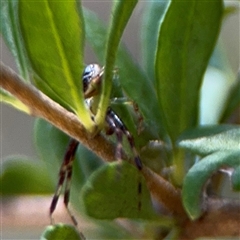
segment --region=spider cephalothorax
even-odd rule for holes
[[[101,78],[104,72],[104,68],[99,68],[101,67],[97,64],[89,64],[84,70],[82,77],[83,84],[83,88],[84,94],[85,99],[89,98],[95,95],[99,94],[101,81]]]

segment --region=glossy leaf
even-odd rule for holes
[[[8,104],[17,109],[30,115],[31,112],[30,109],[19,100],[12,95],[2,89],[0,89],[0,102],[2,102]]]
[[[168,5],[170,1],[168,0],[164,0],[166,1],[152,1],[147,3],[144,10],[141,27],[141,42],[142,60],[145,71],[151,81],[154,81],[154,61],[157,48],[157,41],[159,28],[160,24]]]
[[[78,116],[85,126],[91,131],[92,123],[88,112],[85,108],[83,97],[81,77],[83,69],[83,52],[84,30],[83,19],[78,15],[82,12],[77,10],[77,5],[75,1],[69,2],[61,2],[61,4],[51,0],[45,0],[38,2],[27,1],[24,0],[19,2],[19,11],[20,25],[22,32],[23,38],[28,56],[33,69],[36,73],[44,82],[58,97],[61,101],[62,104],[67,104],[69,108],[75,111]],[[45,92],[45,88],[40,89]],[[40,87],[44,87],[44,85],[39,85]]]
[[[19,30],[18,8],[18,0],[10,0],[6,1],[1,1],[0,16],[0,29],[2,34],[16,62],[16,64],[20,73],[24,80],[29,81],[28,67],[28,63],[26,57],[22,40],[21,34]]]
[[[202,213],[202,204],[201,206],[202,198],[202,191],[207,181],[216,171],[222,167],[233,167],[231,168],[239,167],[240,163],[240,149],[236,150],[222,150],[207,156],[197,163],[190,169],[185,178],[183,187],[182,192],[182,196],[183,204],[190,218],[194,220],[200,217]]]
[[[161,113],[159,110],[156,93],[152,84],[148,78],[141,69],[140,66],[133,62],[126,51],[121,51],[123,52],[119,52],[119,58],[117,61],[117,66],[119,66],[119,80],[122,87],[127,95],[138,105],[139,109],[145,120],[148,127],[150,127],[155,138],[163,138],[166,136],[166,132],[163,127],[162,120],[163,118]]]
[[[129,98],[131,100],[138,104],[139,109],[145,120],[148,126],[151,127],[153,135],[152,139],[156,138],[159,136],[163,137],[165,135],[161,118],[157,101],[156,93],[152,84],[139,65],[133,60],[131,55],[123,44],[120,44],[116,61],[116,66],[118,70],[120,86],[122,87]],[[107,29],[101,21],[95,14],[88,10],[84,8],[84,17],[86,24],[86,39],[90,44],[97,56],[99,60],[99,62],[103,64],[104,52],[106,40],[107,33]],[[130,129],[134,134],[134,129]]]
[[[69,108],[68,104],[64,103],[62,100],[61,96],[60,96],[49,86],[47,82],[43,81],[36,73],[33,73],[33,76],[32,76],[34,84],[38,87],[37,88],[44,92],[47,96],[50,96],[52,100],[58,103],[62,103],[61,104],[64,108],[69,109]]]
[[[240,73],[239,71],[238,76],[229,93],[228,101],[227,101],[225,109],[222,115],[221,122],[226,121],[228,117],[232,114],[235,109],[240,106]]]
[[[0,181],[1,187],[1,194],[7,195],[26,194],[44,194],[53,192],[54,186],[50,180],[50,176],[45,165],[41,162],[33,161],[35,160],[30,160],[25,157],[19,157],[9,157],[4,161],[2,165]]]
[[[205,155],[210,154],[217,151],[232,150],[236,150],[240,149],[240,129],[238,126],[230,125],[217,125],[215,126],[211,126],[201,127],[194,129],[186,131],[181,137],[178,142],[178,146],[182,148],[187,149],[193,152],[201,155]]]
[[[166,13],[160,28],[158,39],[158,46],[155,63],[156,84],[159,103],[165,116],[165,126],[173,142],[184,129],[197,125],[199,101],[199,92],[203,75],[205,71],[219,32],[223,9],[223,4],[221,0],[217,1],[207,2],[195,0],[189,1],[182,1],[172,0]]]
[[[46,228],[41,237],[40,240],[79,240],[85,240],[85,238],[82,233],[78,232],[76,228],[74,226],[61,224],[56,224],[58,225],[53,225],[46,227]]]
[[[137,0],[124,0],[122,1],[118,1],[114,2],[111,23],[107,43],[105,59],[105,70],[103,80],[102,91],[99,104],[99,109],[97,112],[95,120],[98,126],[99,125],[103,124],[105,117],[106,111],[109,104],[109,99],[111,92],[112,87],[113,71],[116,60],[117,52],[118,48],[123,32],[132,13],[137,3]]]
[[[87,214],[95,218],[102,219],[113,219],[121,217],[128,218],[139,218],[150,219],[156,217],[153,211],[149,193],[143,178],[135,167],[125,162],[120,163],[113,163],[105,165],[93,174],[91,176],[83,188],[81,193]],[[142,190],[141,195],[138,190],[140,182],[142,186]],[[139,208],[139,204],[141,204],[141,208]]]

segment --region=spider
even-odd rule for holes
[[[57,187],[50,206],[50,215],[51,223],[53,223],[52,215],[56,208],[59,197],[62,191],[63,185],[65,181],[64,198],[64,204],[69,214],[74,225],[77,226],[77,222],[75,218],[68,208],[69,199],[70,195],[70,189],[72,174],[72,168],[75,155],[79,143],[76,139],[71,139],[64,156],[62,164],[59,173],[59,177]],[[115,134],[117,141],[115,153],[117,160],[121,160],[122,150],[122,144],[123,136],[127,136],[126,137],[133,153],[135,164],[138,170],[141,171],[142,169],[142,163],[136,149],[133,137],[126,127],[122,121],[112,109],[109,106],[106,113],[105,122],[105,130],[107,135]],[[104,72],[104,68],[102,68],[97,64],[91,64],[86,66],[82,76],[83,88],[85,100],[86,103],[89,107],[93,115],[92,118],[94,119],[95,110],[94,109],[94,97],[98,97],[100,92],[99,91],[102,80],[102,76]],[[139,184],[138,190],[140,195],[141,191],[141,187]]]

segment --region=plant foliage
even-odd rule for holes
[[[19,73],[23,79],[36,87],[58,103],[76,114],[89,133],[93,133],[96,124],[100,129],[104,122],[106,110],[109,105],[110,98],[121,97],[127,98],[138,105],[139,111],[143,118],[143,129],[139,134],[137,118],[132,108],[122,103],[119,108],[113,101],[111,106],[118,114],[134,137],[139,153],[149,152],[148,156],[143,157],[145,165],[156,170],[158,174],[169,168],[167,179],[176,187],[182,190],[182,201],[188,217],[196,221],[203,214],[202,197],[205,184],[220,168],[232,169],[231,183],[234,190],[240,191],[240,126],[222,124],[240,104],[239,78],[229,86],[226,100],[222,106],[222,114],[212,126],[200,126],[201,104],[205,96],[201,90],[205,75],[213,61],[220,61],[213,52],[216,45],[223,18],[224,9],[222,0],[208,2],[195,0],[187,1],[154,1],[146,3],[141,23],[141,36],[142,62],[137,62],[131,55],[126,47],[121,41],[124,31],[139,1],[116,1],[113,5],[109,26],[105,25],[96,14],[85,8],[76,1],[63,1],[43,0],[36,2],[24,0],[1,1],[1,33],[15,58]],[[174,221],[163,214],[159,214],[152,205],[150,196],[142,175],[133,167],[127,163],[118,163],[104,164],[98,157],[81,145],[78,150],[74,167],[71,201],[77,210],[97,219],[113,219],[118,218],[141,219],[170,229]],[[42,193],[49,193],[57,181],[57,175],[69,138],[59,130],[42,120],[37,120],[35,126],[35,143],[39,157],[43,162],[36,165],[22,158],[7,159],[2,170],[1,179],[3,186],[1,194],[39,193],[39,180],[43,186]],[[94,124],[84,102],[81,79],[84,66],[84,53],[85,41],[91,46],[101,64],[105,66],[105,71],[99,106]],[[84,239],[66,225],[59,225],[46,230],[41,239]],[[1,100],[30,115],[30,110],[13,96],[1,89]],[[151,146],[152,141],[164,143],[155,146],[162,154],[152,158],[155,153]],[[118,69],[118,79],[114,79],[113,74],[114,67]],[[17,179],[22,183],[18,189],[12,182]],[[141,194],[137,191],[139,180],[142,184]],[[214,114],[215,110],[214,104],[208,103],[211,107],[210,112]],[[23,191],[22,185],[26,186],[27,181],[32,183]],[[223,76],[228,69],[218,69]],[[137,207],[141,200],[141,210]],[[219,54],[223,54],[216,48]],[[127,154],[129,149],[125,147]]]

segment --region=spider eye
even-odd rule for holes
[[[84,92],[86,91],[91,80],[93,75],[94,70],[93,69],[93,64],[90,64],[89,66],[88,64],[84,70],[82,77],[83,84],[83,88]]]
[[[101,74],[101,69],[99,65],[97,64],[89,64],[89,66],[88,64],[84,70],[82,77],[83,85],[83,89],[85,93],[88,88],[89,84],[94,78],[99,77],[100,72]]]

